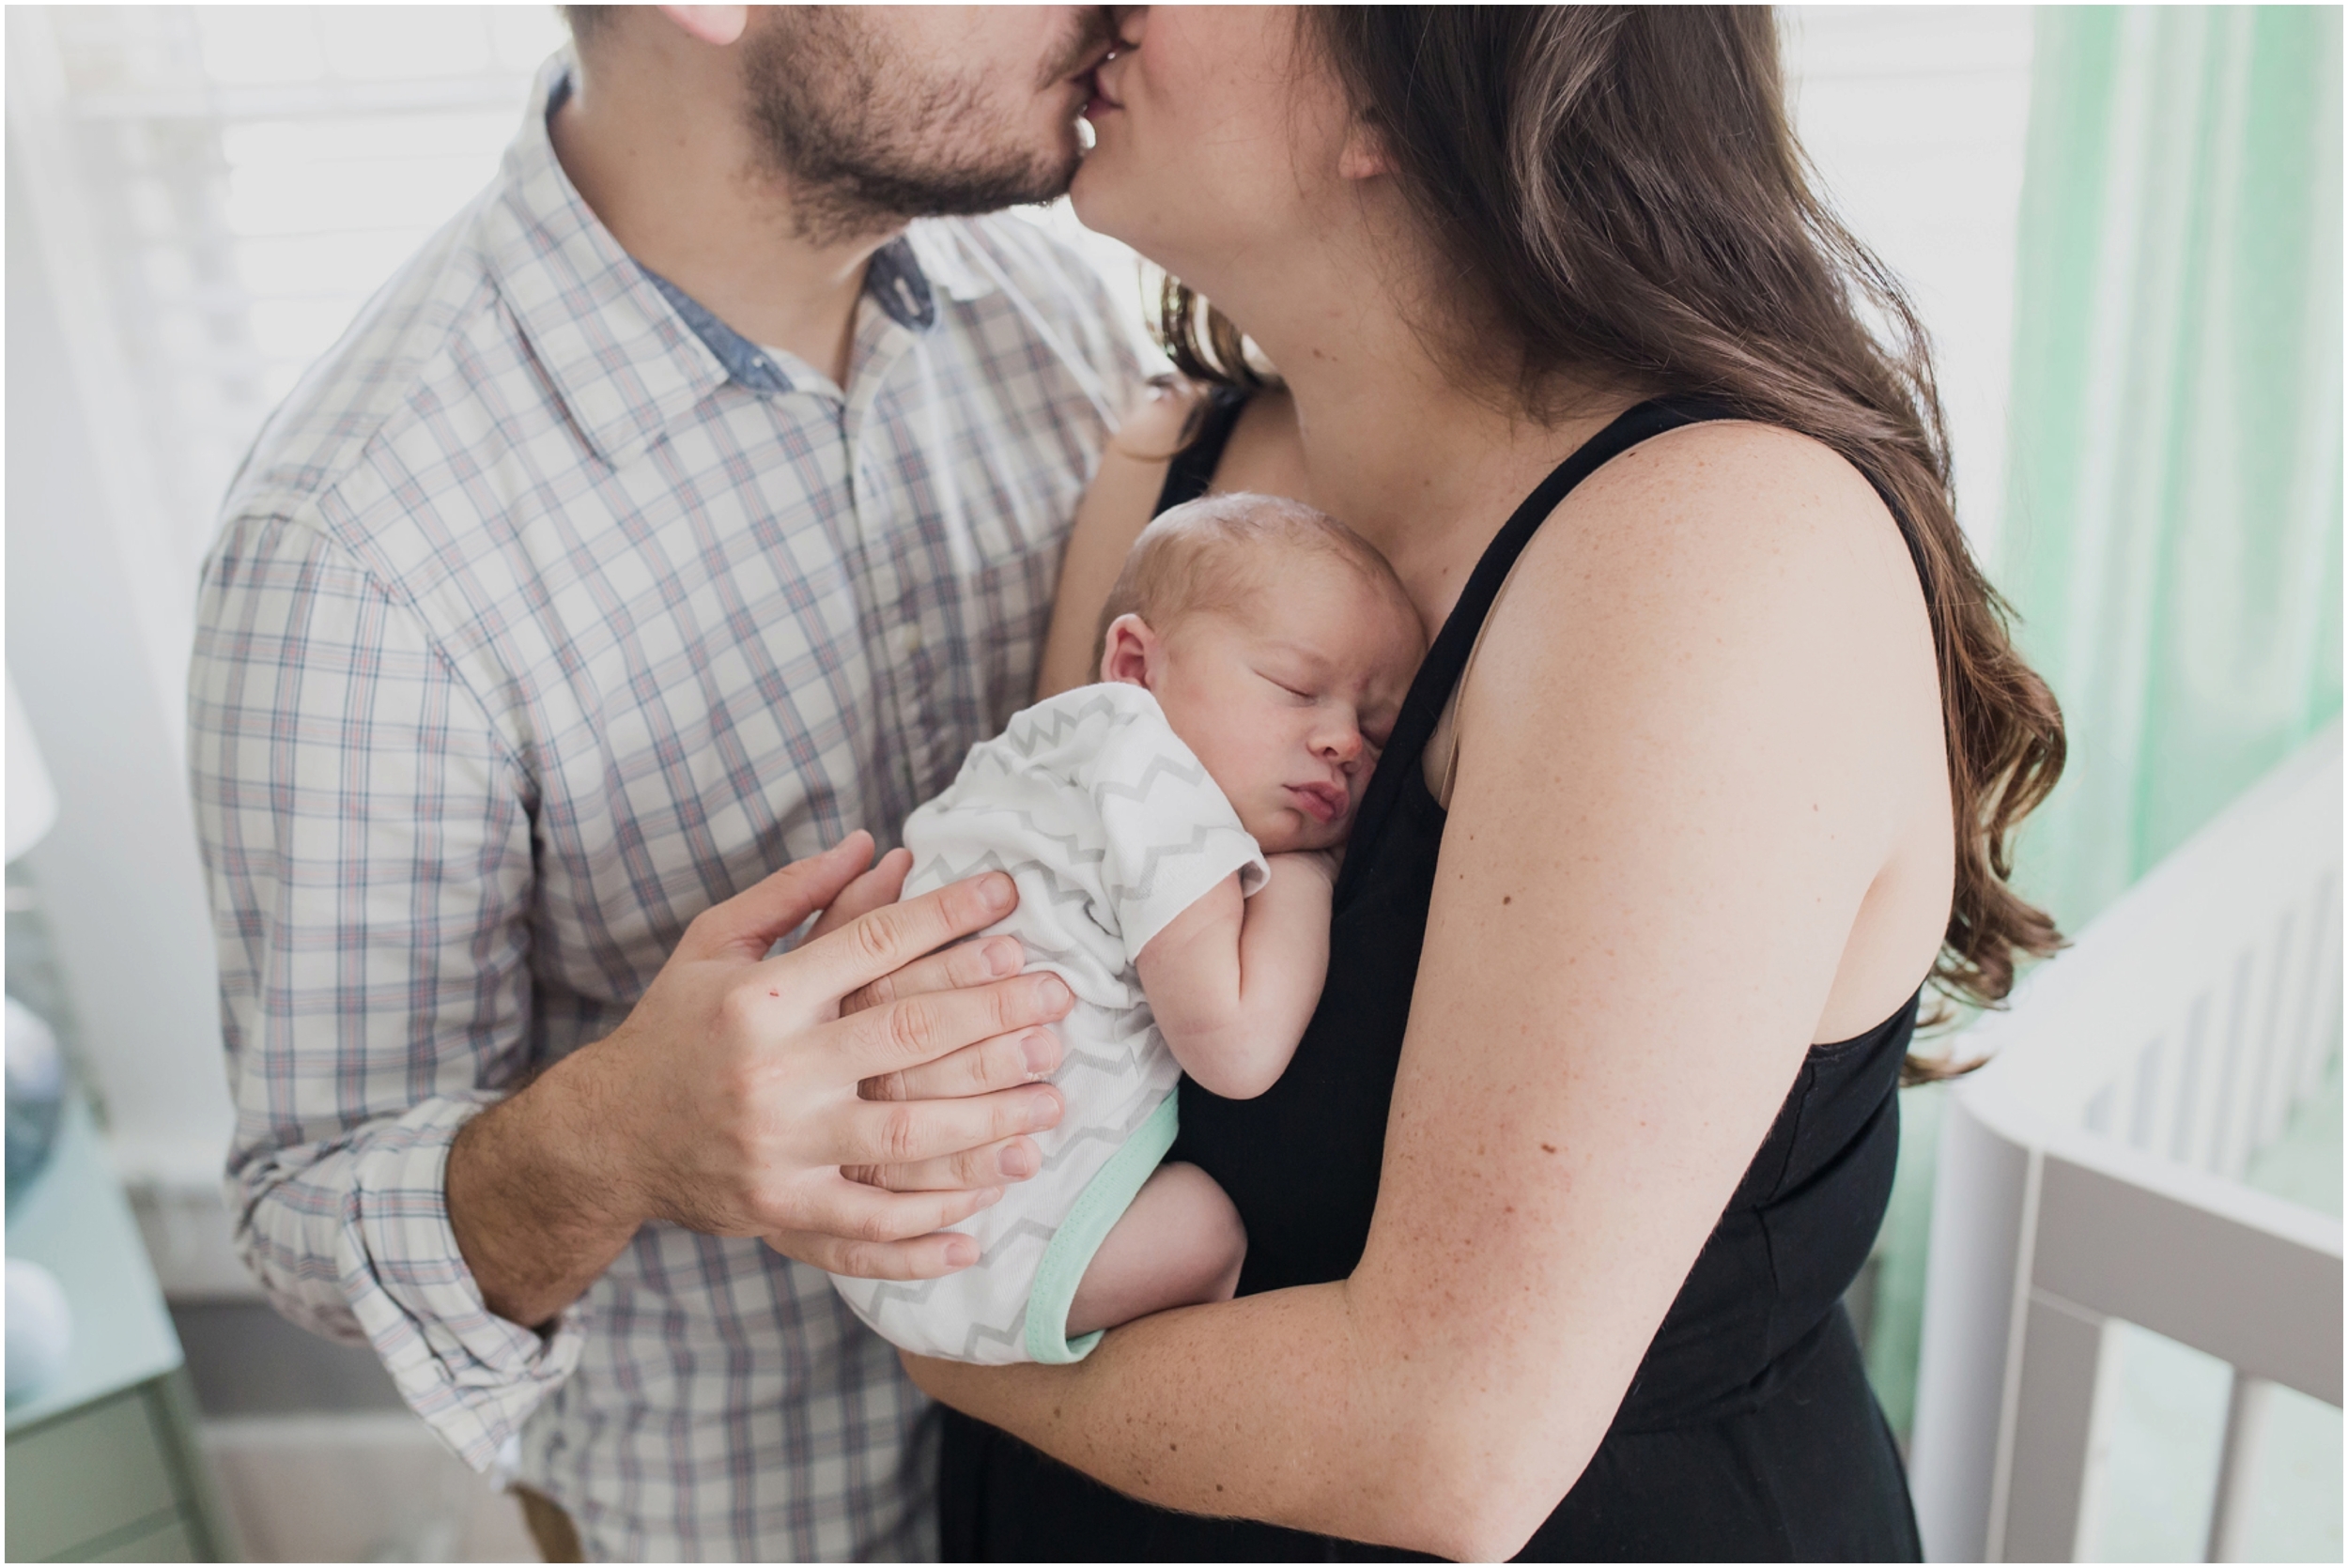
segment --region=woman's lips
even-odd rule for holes
[[[1098,112],[1121,108],[1121,101],[1111,85],[1111,78],[1120,56],[1113,53],[1092,69],[1089,78],[1092,93],[1084,112],[1089,115]]]
[[[1348,792],[1325,783],[1286,786],[1301,809],[1320,823],[1325,825],[1338,820],[1344,813],[1350,802]]]

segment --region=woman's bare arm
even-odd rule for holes
[[[1096,681],[1100,614],[1133,543],[1149,521],[1195,397],[1187,386],[1154,388],[1131,412],[1113,438],[1080,504],[1063,558],[1050,626],[1038,669],[1037,700]]]
[[[1108,1483],[1154,1502],[1479,1560],[1511,1555],[1572,1485],[1611,1422],[1633,1371],[1800,1068],[1869,890],[1935,809],[1948,845],[1933,655],[1920,594],[1893,526],[1860,476],[1811,442],[1753,427],[1707,426],[1650,442],[1587,483],[1527,554],[1463,695],[1457,782],[1389,1127],[1380,1202],[1363,1261],[1349,1281],[1162,1314],[1115,1331],[1078,1367],[988,1369],[915,1362],[923,1387]],[[1923,921],[1906,986],[1927,968],[1940,928]]]
[[[1081,504],[1067,547],[1037,684],[1038,700],[1098,680],[1099,617],[1133,543],[1153,515],[1171,457],[1179,449],[1199,391],[1180,382],[1153,390],[1121,425]],[[1254,392],[1239,419],[1213,479],[1217,491],[1246,490],[1310,500],[1309,487],[1296,442],[1293,407],[1285,390],[1275,385]]]

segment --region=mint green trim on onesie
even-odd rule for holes
[[[1071,1342],[1064,1335],[1068,1314],[1080,1282],[1099,1248],[1174,1143],[1179,1124],[1178,1094],[1169,1092],[1084,1189],[1047,1247],[1031,1287],[1026,1317],[1025,1345],[1033,1361],[1048,1364],[1073,1363],[1085,1358],[1103,1336],[1098,1330]]]

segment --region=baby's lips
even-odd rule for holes
[[[1338,821],[1344,817],[1352,805],[1350,794],[1344,791],[1325,784],[1288,785],[1290,792],[1316,821],[1325,825]]]

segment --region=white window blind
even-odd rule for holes
[[[62,182],[78,197],[78,222],[113,319],[158,489],[176,527],[208,538],[220,496],[264,418],[394,269],[491,177],[539,62],[562,41],[560,22],[546,7],[136,7],[42,8],[54,58],[54,147],[71,162]]]
[[[541,64],[564,39],[552,7],[237,6],[50,7],[26,19],[53,55],[50,146],[71,165],[61,172],[116,331],[161,502],[195,554],[209,539],[220,498],[264,419],[394,270],[491,179]],[[1074,243],[1139,313],[1139,266],[1124,246],[1081,230],[1064,205],[1022,213]]]

